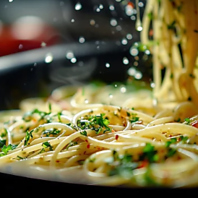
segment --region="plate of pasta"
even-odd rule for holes
[[[94,186],[138,188],[193,188],[198,186],[198,75],[198,24],[197,20],[198,14],[198,0],[165,0],[161,1],[155,0],[147,0],[142,20],[137,12],[136,27],[140,34],[140,42],[134,44],[130,50],[141,50],[152,55],[152,69],[153,79],[152,83],[137,81],[129,78],[126,83],[114,82],[110,84],[103,82],[93,81],[83,84],[61,85],[53,89],[47,97],[31,97],[22,99],[19,103],[19,108],[0,111],[0,172],[45,180]],[[96,64],[92,60],[89,64]],[[87,67],[89,71],[94,67]]]

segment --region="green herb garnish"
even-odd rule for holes
[[[106,131],[110,131],[110,128],[108,126],[109,122],[108,118],[104,117],[105,115],[106,114],[101,114],[99,115],[93,115],[95,116],[90,115],[86,115],[84,118],[84,120],[78,120],[77,122],[77,126],[81,129],[88,129],[95,130],[97,135],[98,134],[101,132],[105,133]]]
[[[26,146],[31,138],[33,138],[33,134],[32,136],[33,130],[29,131],[31,132],[27,131],[26,130],[26,134],[24,142],[24,146]]]
[[[42,145],[44,149],[49,148],[50,151],[54,150],[53,149],[53,148],[49,142],[43,142]]]
[[[4,145],[1,149],[1,151],[0,156],[4,156],[8,154],[7,153],[11,150],[15,149],[17,146],[18,145],[10,144],[8,146]]]

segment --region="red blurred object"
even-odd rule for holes
[[[58,33],[56,29],[46,24],[41,20],[39,18],[33,17],[25,17],[18,20],[14,23],[11,25],[1,25],[0,23],[0,56],[2,56],[20,52],[24,51],[53,45],[59,42],[60,38],[59,39]]]

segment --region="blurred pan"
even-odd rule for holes
[[[0,58],[0,109],[8,109],[17,108],[20,101],[21,100],[28,97],[44,96],[48,96],[54,88],[66,84],[81,84],[89,81],[92,79],[97,79],[104,80],[108,82],[118,79],[122,81],[126,78],[126,73],[127,67],[120,67],[123,57],[128,54],[129,45],[123,46],[115,41],[98,41],[94,42],[76,43],[57,45],[50,47],[32,50],[5,56]],[[104,67],[106,63],[110,63],[113,67],[108,68]]]

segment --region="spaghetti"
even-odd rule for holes
[[[158,186],[181,187],[198,185],[198,121],[197,70],[196,66],[197,56],[197,45],[192,45],[198,40],[197,14],[198,0],[187,1],[177,0],[173,1],[165,0],[161,1],[149,0],[146,6],[143,21],[143,29],[141,33],[142,42],[146,45],[150,45],[151,41],[147,36],[152,24],[153,28],[152,44],[149,48],[153,54],[155,88],[153,92],[146,89],[133,92],[120,93],[121,86],[115,89],[110,85],[95,87],[88,85],[81,88],[65,86],[55,89],[47,100],[40,98],[25,99],[20,104],[20,110],[14,111],[1,112],[0,138],[0,168],[13,164],[22,166],[35,167],[40,175],[45,169],[51,172],[64,174],[68,170],[81,170],[91,182],[103,185]],[[162,75],[161,64],[165,70],[164,76]]]

